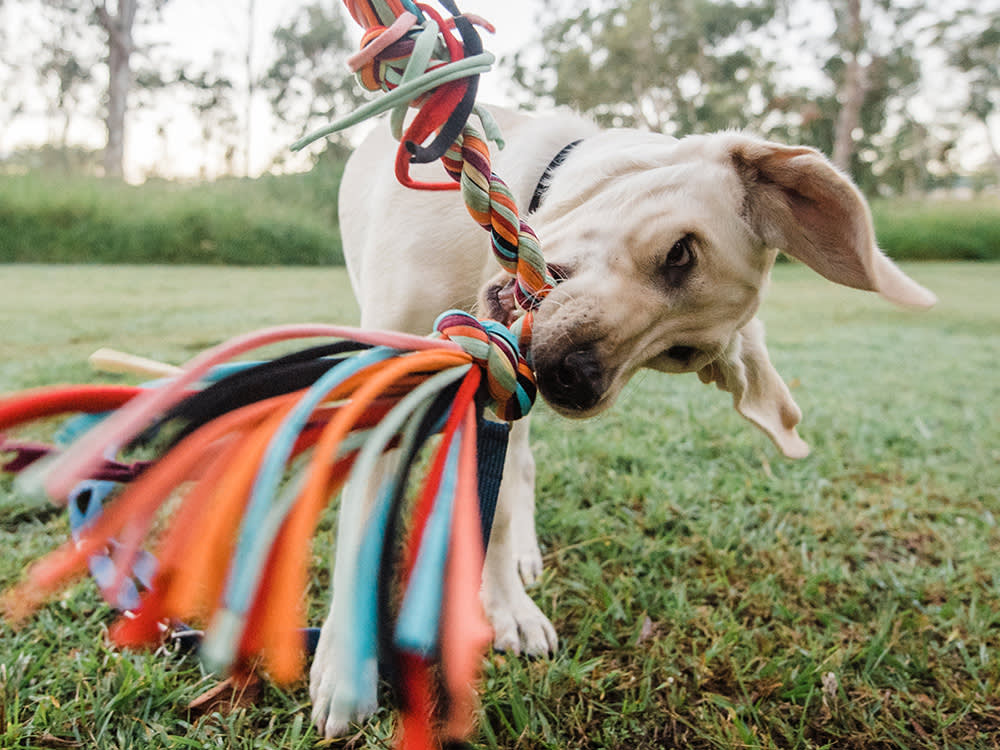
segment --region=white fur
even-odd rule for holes
[[[546,260],[572,271],[537,310],[532,346],[543,395],[565,416],[586,417],[607,408],[630,377],[643,366],[670,372],[692,372],[732,394],[735,409],[763,430],[788,457],[804,457],[809,449],[796,432],[801,413],[767,356],[761,324],[755,318],[777,249],[793,255],[833,281],[877,292],[896,303],[926,308],[935,296],[905,276],[876,246],[868,209],[860,193],[815,150],[776,144],[733,132],[677,139],[630,130],[601,131],[591,123],[566,113],[539,118],[495,109],[508,146],[493,155],[493,170],[506,181],[523,211],[550,159],[571,140],[584,139],[556,171],[541,208],[527,220],[540,237]],[[486,313],[507,280],[490,256],[487,233],[469,218],[458,193],[404,190],[392,177],[395,145],[382,126],[362,144],[347,165],[340,193],[340,215],[347,266],[361,307],[361,326],[428,334],[439,312],[454,306]],[[556,648],[556,631],[523,589],[541,573],[541,557],[534,531],[534,467],[525,424],[515,424],[484,573],[482,600],[495,630],[495,647],[515,653],[543,654]],[[335,619],[328,619],[311,674],[315,722],[327,737],[341,734],[356,716],[341,715],[336,708],[337,677],[329,643]],[[597,402],[577,408],[561,399],[553,372],[577,350],[587,350],[601,376],[590,379]],[[672,245],[686,235],[694,236],[695,265],[679,287],[666,284],[661,270]],[[414,176],[439,182],[445,177],[439,164],[413,168]],[[690,359],[667,354],[677,345],[694,349]]]

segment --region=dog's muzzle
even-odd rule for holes
[[[543,355],[535,357],[535,364],[538,388],[543,397],[554,407],[561,411],[583,413],[591,410],[599,403],[606,391],[603,369],[595,352],[590,348],[578,348],[551,359]]]

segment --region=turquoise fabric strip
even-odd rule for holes
[[[271,547],[292,504],[275,507],[273,501],[296,439],[312,413],[333,388],[366,367],[398,354],[397,350],[377,346],[360,354],[327,372],[306,392],[286,418],[273,438],[262,460],[241,525],[238,539],[223,596],[223,603],[211,627],[207,630],[201,652],[203,661],[211,668],[220,669],[231,663],[238,647],[244,619],[261,578]]]
[[[437,647],[443,596],[444,569],[447,559],[452,513],[457,482],[462,433],[460,427],[449,446],[446,464],[431,515],[428,519],[414,569],[400,609],[395,635],[395,643],[402,649],[425,656],[433,654]]]
[[[355,462],[348,487],[343,496],[338,531],[338,547],[336,585],[342,587],[336,594],[338,600],[347,605],[334,615],[347,626],[336,632],[339,646],[333,650],[344,660],[340,673],[344,676],[343,689],[337,692],[338,707],[353,712],[377,703],[376,661],[377,605],[377,582],[379,562],[384,544],[391,499],[399,478],[394,477],[381,488],[374,508],[366,521],[363,506],[368,487],[374,475],[378,458],[383,455],[391,439],[407,425],[403,443],[412,444],[418,426],[432,399],[441,390],[467,374],[472,365],[461,365],[438,373],[407,394],[371,431],[371,435]]]

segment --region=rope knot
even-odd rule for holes
[[[435,324],[435,330],[444,338],[452,341],[462,347],[485,372],[485,381],[490,397],[490,406],[498,417],[507,421],[514,421],[526,415],[532,407],[537,390],[532,370],[520,351],[516,335],[497,321],[487,320],[481,321],[461,310],[449,310],[439,316]]]

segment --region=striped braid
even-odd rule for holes
[[[525,330],[530,333],[531,314],[554,286],[556,282],[543,258],[539,241],[532,229],[520,218],[514,197],[505,182],[492,171],[488,147],[484,138],[468,124],[462,134],[442,158],[442,162],[449,175],[459,183],[468,212],[478,224],[491,232],[491,244],[494,255],[501,267],[514,277],[514,297],[516,302],[526,313],[515,329],[522,350],[526,350]]]

